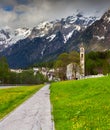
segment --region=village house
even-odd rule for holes
[[[55,69],[51,69],[43,67],[41,68],[33,68],[34,74],[35,75],[39,72],[40,73],[46,77],[47,77],[49,81],[55,80]]]
[[[10,69],[11,72],[20,73],[24,72],[23,71],[22,69]]]

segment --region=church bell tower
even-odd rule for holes
[[[85,75],[85,49],[83,43],[80,45],[80,61],[81,73],[81,77],[84,77]]]

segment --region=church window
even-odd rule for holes
[[[83,54],[81,54],[81,58],[83,58]]]

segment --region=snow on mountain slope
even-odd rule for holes
[[[64,36],[64,41],[65,39],[64,43],[66,43],[67,42],[70,37],[71,39],[71,35],[72,36],[74,31],[73,31],[68,34],[69,35]]]
[[[47,39],[49,39],[49,42],[53,40],[56,36],[57,35],[53,34],[52,35],[46,38]]]
[[[11,44],[13,44],[20,40],[27,38],[31,33],[31,30],[27,28],[19,28],[15,30],[14,35],[12,35],[13,38],[11,40]]]
[[[3,49],[8,47],[14,44],[18,41],[26,38],[31,34],[31,30],[26,28],[19,28],[15,30],[14,30],[9,27],[4,27],[6,28],[0,29],[0,51],[4,50]]]
[[[64,43],[68,43],[67,42],[72,36],[73,34],[74,36],[74,33],[82,31],[92,24],[93,23],[98,19],[100,18],[98,17],[93,16],[89,16],[87,17],[82,15],[82,14],[79,13],[73,16],[70,16],[66,18],[60,19],[62,20],[57,20],[50,22],[47,21],[45,22],[40,23],[39,25],[33,28],[31,33],[30,36],[31,39],[39,37],[43,38],[43,37],[47,39],[49,41],[47,42],[52,42],[52,40],[54,40],[56,36],[57,32],[61,32],[63,36],[64,42]]]
[[[83,30],[84,30],[98,19],[101,18],[95,14],[97,16],[90,16],[79,11],[77,11],[77,13],[72,16],[67,17],[60,20],[56,20],[51,22],[47,21],[41,23],[35,27],[31,29],[27,28],[19,28],[15,30],[14,30],[9,27],[1,28],[0,31],[0,51],[2,51],[6,48],[11,46],[12,45],[17,43],[17,41],[24,39],[28,37],[31,39],[38,38],[36,37],[45,38],[48,42],[52,42],[55,38],[57,33],[60,31],[63,37],[63,42],[66,43],[67,43],[70,38],[75,34],[73,33],[79,32]]]
[[[104,13],[100,20],[99,20],[95,22],[84,31],[82,36],[80,36],[81,42],[84,42],[88,49],[89,47],[89,50],[96,51],[101,51],[110,50],[110,9]]]
[[[7,47],[3,52],[2,50],[1,55],[5,56],[7,59],[10,67],[13,68],[19,68],[26,67],[35,63],[46,62],[57,58],[58,55],[64,52],[67,52],[78,49],[78,45],[82,42],[86,42],[89,46],[88,42],[93,38],[94,38],[92,42],[90,43],[94,43],[94,40],[99,41],[103,41],[102,42],[108,38],[109,42],[110,41],[109,37],[110,35],[106,35],[102,33],[108,31],[109,33],[110,26],[108,26],[108,20],[102,24],[102,20],[98,20],[102,17],[97,17],[97,15],[86,15],[83,13],[78,12],[72,16],[67,17],[60,20],[56,20],[51,22],[43,22],[41,23],[37,26],[31,29],[19,29],[10,31],[10,29],[5,31],[3,29],[0,33],[0,35],[3,34],[2,39],[6,39],[7,42],[10,38],[12,40],[11,41],[6,43]],[[0,46],[0,50],[1,48],[3,50],[3,46]],[[96,26],[96,25],[100,25],[101,26]],[[107,24],[105,27],[105,23]],[[18,40],[18,42],[14,42]],[[106,16],[105,14],[104,19]],[[13,44],[10,46],[8,45]],[[107,15],[108,17],[108,12]]]

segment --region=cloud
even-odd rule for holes
[[[47,20],[50,20],[59,19],[73,14],[75,10],[79,9],[82,10],[87,10],[87,13],[93,13],[93,12],[96,7],[99,12],[102,11],[103,8],[106,9],[109,7],[108,0],[102,1],[103,0],[98,0],[96,1],[92,0],[92,2],[88,0],[0,0],[0,18],[2,18],[0,21],[0,27],[4,26],[8,26],[7,25],[15,28],[22,27],[31,27],[36,26],[39,22]],[[2,7],[7,7],[9,6],[13,7],[13,10],[6,10]]]
[[[8,22],[10,24],[14,22],[17,18],[16,14],[13,12],[9,12],[5,11],[2,9],[0,9],[0,19],[1,17],[0,24],[1,27],[8,25]]]

